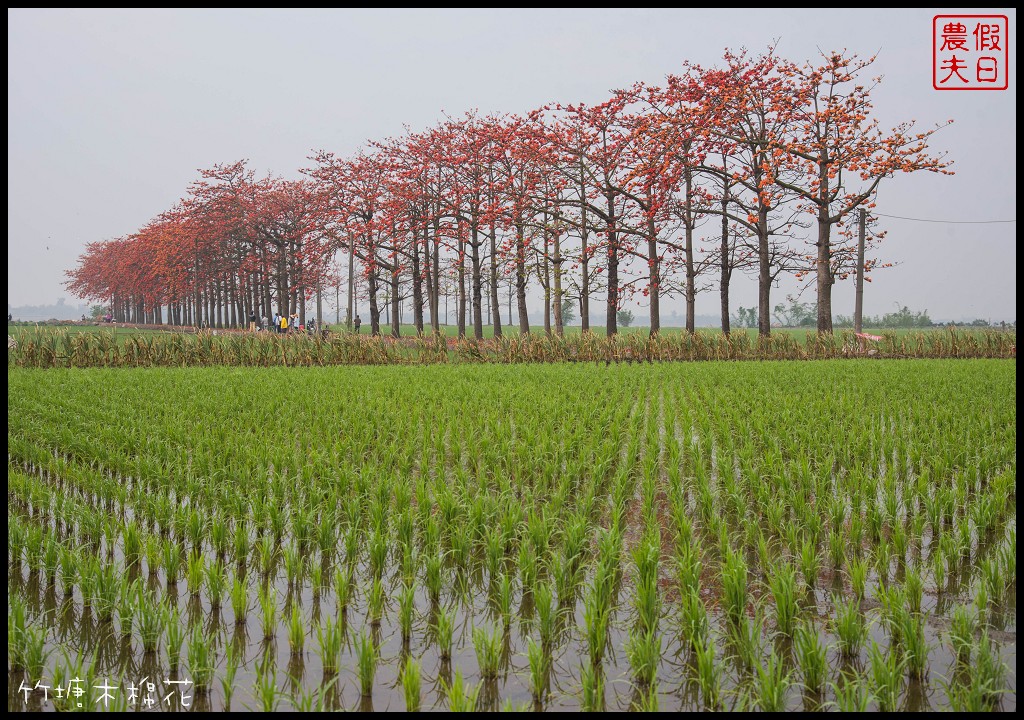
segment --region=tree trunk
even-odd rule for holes
[[[266,314],[266,310],[263,306],[260,300],[260,284],[256,273],[251,273],[249,283],[250,297],[254,314],[257,316],[257,321],[261,323],[262,317]]]
[[[723,179],[722,218],[720,292],[721,310],[721,324],[723,333],[728,336],[730,332],[729,301],[729,290],[732,269],[731,264],[731,256],[729,242],[729,229],[728,218],[726,214],[728,202],[728,179]]]
[[[431,308],[431,322],[434,333],[440,333],[440,293],[441,289],[440,278],[440,244],[439,240],[435,238],[433,245],[431,279],[433,284],[434,292],[433,304]],[[446,304],[445,316],[447,324],[447,306]]]
[[[292,243],[289,253],[289,272],[292,312],[299,315],[299,323],[304,325],[305,307],[305,294],[304,275],[301,268],[299,259],[302,246],[298,243]]]
[[[440,265],[439,261],[440,251],[440,221],[437,215],[439,211],[435,215],[432,260],[431,279],[430,281],[433,285],[433,299],[431,307],[431,325],[435,333],[440,333],[440,318],[439,314],[440,306]],[[446,294],[446,324],[447,322],[447,292]]]
[[[525,236],[523,224],[516,224],[516,289],[519,326],[521,335],[528,335],[530,331],[526,300],[526,283],[527,273],[526,269]]]
[[[397,266],[397,258],[396,261],[396,266],[391,272],[391,322],[392,328],[391,333],[394,338],[400,337],[400,321],[399,306],[400,302],[399,295],[399,274]]]
[[[214,297],[216,312],[216,328],[223,328],[223,309],[222,284],[219,279],[215,281],[214,290],[215,290]]]
[[[316,328],[318,332],[322,329],[323,317],[322,286],[322,280],[317,282],[316,293],[316,303],[317,307],[316,314]]]
[[[202,306],[201,297],[202,292],[199,282],[199,265],[197,259],[195,267],[195,285],[193,290],[192,305],[192,320],[191,324],[195,326],[199,325],[202,316],[201,311]]]
[[[758,331],[760,337],[768,337],[771,332],[771,316],[770,295],[772,278],[770,263],[771,263],[769,241],[768,210],[758,197],[757,203],[758,213],[757,229],[758,235]],[[754,188],[760,188],[763,174],[762,165],[765,161],[763,154],[758,157],[754,170]]]
[[[435,289],[433,284],[432,273],[430,238],[428,226],[424,225],[423,248],[423,272],[427,295],[427,311],[430,315],[430,324],[433,330],[436,320],[436,313],[434,312],[435,302]]]
[[[759,267],[758,286],[758,334],[763,337],[767,337],[771,334],[770,307],[771,278],[767,218],[767,209],[759,204],[757,231],[758,229],[758,263]]]
[[[231,328],[237,327],[237,300],[234,289],[234,278],[232,272],[223,283],[224,291],[225,313],[225,326]]]
[[[483,339],[482,306],[481,267],[479,249],[480,245],[478,224],[474,219],[471,223],[471,239],[470,243],[471,249],[472,313],[475,339],[479,340]]]
[[[554,310],[555,332],[560,338],[564,335],[564,327],[562,313],[562,273],[561,269],[562,259],[560,249],[560,222],[556,219],[553,241],[553,254],[552,263],[553,267],[554,303]]]
[[[354,307],[355,289],[354,285],[355,281],[354,265],[355,261],[354,244],[354,235],[350,235],[349,242],[348,274],[347,303],[346,318],[345,322],[347,331],[352,331],[352,325],[355,312]]]
[[[239,296],[237,291],[235,274],[233,272],[229,277],[229,282],[227,286],[228,302],[230,306],[231,313],[230,320],[230,327],[235,328],[239,327],[239,318],[240,314],[238,310],[239,304]]]
[[[587,216],[585,201],[585,185],[581,182],[581,286],[580,307],[582,332],[586,334],[590,329],[589,306],[589,295],[590,289]]]
[[[412,273],[412,282],[413,320],[415,331],[418,336],[422,336],[423,332],[423,310],[422,279],[419,246],[419,239],[418,235],[414,230],[413,236]]]
[[[465,273],[465,242],[462,238],[462,233],[460,227],[459,236],[458,249],[459,253],[458,268],[458,305],[457,312],[458,338],[464,338],[466,334],[466,300]]]
[[[264,261],[263,270],[262,283],[263,301],[264,299],[263,311],[268,320],[272,320],[274,314],[273,305],[271,277],[268,267]]]
[[[497,269],[496,229],[492,220],[489,231],[490,249],[490,302],[492,314],[493,333],[493,337],[498,338],[502,337],[502,330],[500,312],[498,276]]]
[[[693,242],[693,234],[695,223],[693,208],[692,183],[692,174],[688,167],[685,171],[686,204],[685,211],[685,252],[686,286],[685,292],[686,302],[686,328],[688,333],[693,334],[695,330],[695,297],[696,293]]]
[[[608,338],[617,334],[617,316],[619,296],[618,289],[618,256],[616,222],[614,200],[614,193],[608,192],[606,196],[608,211],[607,285],[606,331]]]
[[[277,295],[278,313],[285,316],[289,315],[288,302],[286,259],[286,253],[283,247],[279,249],[277,267]]]
[[[233,293],[235,300],[236,316],[238,321],[238,325],[248,327],[247,322],[249,312],[247,307],[248,303],[248,291],[244,276],[233,275]]]
[[[368,269],[367,277],[368,283],[368,290],[370,306],[371,335],[376,336],[380,336],[380,310],[377,297],[378,289],[378,276],[377,278],[378,266],[373,262]]]
[[[545,238],[545,252],[541,259],[543,263],[543,270],[544,308],[544,331],[546,335],[550,337],[552,333],[551,322],[551,289],[550,264],[547,259],[547,242]]]
[[[818,225],[818,248],[816,268],[817,272],[817,329],[819,333],[833,333],[831,304],[832,288],[834,280],[831,269],[830,246],[830,235],[831,223],[829,219],[827,207],[823,207],[819,212]]]
[[[658,247],[655,223],[653,217],[649,217],[647,222],[648,228],[648,262],[650,276],[649,281],[649,308],[650,336],[653,337],[660,332],[660,259],[658,253]]]

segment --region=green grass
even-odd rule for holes
[[[107,333],[115,335],[122,340],[132,336],[140,336],[179,334],[181,330],[129,327],[105,323],[97,325],[58,325],[42,324],[8,325],[8,334],[16,338],[23,334],[36,332],[40,330],[60,330],[72,334],[94,334]]]
[[[696,334],[668,330],[654,338],[635,330],[610,339],[599,332],[584,334],[569,332],[564,338],[535,333],[527,338],[514,334],[481,342],[433,336],[395,338],[335,333],[326,338],[304,334],[290,336],[242,331],[201,333],[72,332],[60,329],[43,328],[22,331],[8,353],[9,367],[172,367],[217,365],[244,366],[406,365],[550,362],[647,362],[733,360],[931,358],[1015,358],[1015,334],[989,330],[982,331],[887,333],[868,352],[848,329],[832,335],[782,332],[763,339],[744,330],[725,337],[720,331],[700,329]],[[830,534],[828,558],[834,567],[840,563],[842,536]],[[211,527],[214,545],[222,552],[228,542],[225,525]],[[898,554],[905,550],[906,533],[898,525],[891,540]],[[891,515],[898,499],[890,493],[884,508],[885,516]],[[305,543],[313,526],[305,522],[306,532],[296,532],[297,540]],[[985,522],[991,511],[979,508],[975,522]],[[869,517],[872,536],[877,537],[880,523]],[[809,537],[817,545],[820,526]],[[919,518],[910,529],[924,527]],[[817,549],[809,558],[813,561],[819,554]]]
[[[864,328],[863,333],[880,335],[884,332],[894,333],[899,337],[919,332],[933,332],[940,333],[949,332],[943,327],[929,328]],[[772,334],[786,334],[802,340],[808,332],[814,332],[814,327],[772,327]],[[649,335],[649,326],[638,326],[624,327],[620,325],[618,331],[620,335]],[[450,338],[458,338],[458,326],[454,324],[442,324],[439,329],[443,335]],[[602,317],[599,322],[592,322],[589,330],[600,336],[607,336],[606,325]],[[400,336],[411,337],[416,335],[415,325],[402,323],[400,327]],[[735,334],[744,333],[753,339],[759,334],[756,328],[746,328],[732,327],[731,332]],[[661,333],[668,335],[678,335],[686,332],[684,327],[661,327]],[[327,327],[333,332],[340,333],[353,332],[343,324],[328,323]],[[519,335],[519,323],[511,326],[502,324],[503,335]],[[579,335],[583,328],[577,324],[564,326],[565,335]],[[485,339],[494,337],[494,325],[485,324],[483,328],[483,335]],[[542,335],[545,331],[542,324],[529,326],[531,334]],[[381,333],[388,336],[391,332],[391,325],[381,319]],[[360,335],[370,335],[370,325],[365,319],[360,328]],[[695,329],[702,331],[720,332],[720,326],[702,326]],[[466,325],[466,337],[472,337],[474,330],[472,323]],[[957,331],[981,332],[972,328],[958,327]],[[430,323],[424,323],[424,334],[431,334]],[[850,328],[834,327],[836,333]]]
[[[8,325],[8,333],[16,338],[22,334],[45,330],[61,330],[72,334],[89,333],[114,333],[121,343],[133,336],[192,334],[193,330],[146,328],[101,323],[97,325],[52,325],[48,324],[26,325]],[[866,328],[862,331],[869,334],[893,333],[898,337],[919,333],[947,333],[947,329],[943,327],[929,328]],[[804,339],[808,332],[814,332],[813,327],[772,327],[772,333],[788,335],[800,340]],[[648,335],[650,328],[646,326],[618,327],[619,335]],[[458,327],[454,324],[442,324],[439,329],[446,338],[458,338]],[[734,334],[744,334],[756,339],[758,329],[733,327],[730,331]],[[400,331],[401,337],[414,337],[416,333],[415,325],[401,324]],[[591,331],[600,336],[606,336],[606,326],[603,320],[591,324]],[[344,324],[327,323],[326,327],[333,333],[351,333]],[[661,326],[661,333],[667,335],[679,335],[685,333],[685,328]],[[519,325],[502,325],[503,335],[519,335]],[[578,335],[582,332],[581,325],[568,325],[563,328],[566,335]],[[483,325],[483,335],[485,339],[494,337],[494,325]],[[545,333],[543,325],[530,325],[530,333],[539,336]],[[720,332],[720,326],[701,326],[695,330],[716,333]],[[368,336],[370,331],[369,321],[363,321],[359,334]],[[391,325],[381,320],[381,331],[382,335],[390,335]],[[957,332],[982,333],[984,329],[958,327]],[[471,323],[466,326],[466,337],[473,337],[473,327]],[[424,326],[424,333],[429,335],[432,329],[427,322]],[[835,333],[850,329],[835,327]]]

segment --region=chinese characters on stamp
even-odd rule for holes
[[[1004,15],[936,15],[933,19],[933,87],[938,90],[1005,90],[1008,86],[1008,18]]]

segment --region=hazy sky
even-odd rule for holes
[[[1009,15],[1009,90],[943,93],[932,88],[932,17],[944,10],[308,10],[8,10],[8,300],[13,305],[49,303],[69,294],[60,284],[87,242],[130,234],[180,199],[199,169],[248,157],[252,169],[294,178],[317,148],[350,155],[366,141],[427,128],[449,114],[527,111],[550,101],[595,103],[635,81],[658,83],[685,60],[714,65],[726,47],[760,51],[777,39],[779,55],[792,60],[814,59],[819,48],[879,55],[874,72],[885,78],[874,94],[877,115],[885,126],[913,118],[925,129],[952,117],[956,123],[933,136],[932,148],[955,160],[953,177],[919,173],[883,181],[877,212],[908,217],[958,221],[1016,219],[1016,11],[960,11]],[[888,235],[880,256],[899,265],[877,273],[865,292],[865,312],[878,315],[902,305],[929,310],[933,318],[1016,318],[1016,224],[939,224],[882,219]],[[734,280],[733,306],[756,304],[756,279],[744,276]],[[836,313],[852,313],[853,285],[848,282],[835,290]],[[716,314],[718,296],[713,290],[698,297],[697,313]],[[796,285],[786,282],[773,293],[781,301]],[[664,311],[682,311],[682,300],[671,300]]]

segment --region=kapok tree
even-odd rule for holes
[[[631,168],[627,154],[631,122],[627,112],[628,97],[619,94],[600,104],[591,107],[582,104],[545,108],[550,114],[543,119],[549,127],[559,126],[571,129],[565,133],[548,133],[552,137],[564,137],[571,141],[556,149],[564,156],[560,165],[567,170],[583,172],[584,196],[568,201],[580,204],[580,216],[588,218],[587,227],[601,237],[600,244],[605,251],[607,292],[606,311],[606,332],[609,337],[618,333],[617,315],[622,297],[622,281],[620,275],[620,265],[631,253],[639,234],[625,232],[625,204],[623,190]]]
[[[635,203],[643,216],[642,236],[647,247],[644,259],[649,269],[649,280],[644,292],[650,303],[650,335],[658,334],[660,327],[660,296],[672,291],[671,277],[676,266],[680,265],[685,274],[682,290],[686,301],[687,332],[695,333],[696,278],[703,268],[695,259],[694,234],[699,222],[705,217],[710,198],[708,193],[698,182],[707,150],[718,139],[707,134],[706,127],[710,113],[702,113],[696,83],[670,77],[667,87],[649,87],[638,84],[630,93],[641,105],[644,111],[633,116],[629,155],[632,161],[629,187],[623,191],[625,196]],[[678,241],[664,229],[671,220],[681,225],[682,238]]]
[[[320,184],[321,203],[327,208],[326,234],[330,239],[328,250],[330,255],[339,250],[349,253],[349,312],[352,312],[355,292],[354,283],[355,259],[359,260],[366,280],[370,311],[370,329],[374,336],[380,335],[380,310],[378,293],[381,284],[392,269],[387,260],[390,221],[385,210],[387,202],[387,164],[381,157],[381,152],[366,153],[361,151],[352,159],[338,159],[332,153],[320,152],[314,158],[318,165],[306,172]]]
[[[817,330],[832,333],[832,288],[837,276],[833,258],[837,244],[847,240],[833,235],[833,227],[843,223],[858,207],[869,206],[882,178],[923,170],[952,175],[944,153],[936,157],[927,153],[930,138],[943,124],[924,132],[912,132],[914,121],[903,122],[885,134],[872,114],[871,91],[882,79],[874,78],[870,85],[860,84],[860,78],[876,58],[861,59],[842,50],[823,54],[824,63],[820,65],[786,63],[780,71],[794,81],[795,97],[799,100],[788,135],[780,140],[788,162],[802,170],[801,178],[791,181],[777,174],[774,180],[777,185],[798,195],[817,223],[814,261],[817,295]]]
[[[681,74],[668,76],[664,93],[655,100],[666,121],[683,127],[690,126],[702,136],[706,157],[699,170],[713,179],[710,186],[717,195],[715,205],[704,210],[722,217],[722,246],[718,254],[721,265],[723,329],[728,330],[728,286],[734,262],[730,246],[730,225],[745,234],[740,263],[756,266],[758,275],[758,328],[761,336],[770,334],[770,293],[776,277],[793,266],[786,238],[794,223],[792,204],[793,195],[773,183],[775,175],[784,171],[772,154],[778,139],[785,136],[792,114],[791,83],[777,71],[778,61],[770,50],[759,57],[751,58],[744,52],[725,51],[723,68],[704,69],[686,64]]]

